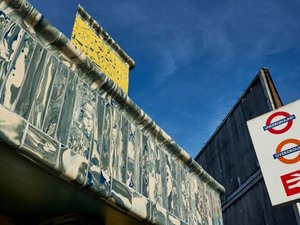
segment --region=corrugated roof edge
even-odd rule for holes
[[[221,194],[225,194],[225,188],[221,185],[213,178],[182,148],[164,131],[141,109],[112,81],[89,59],[79,50],[73,45],[67,37],[54,27],[26,0],[3,0],[0,3],[0,9],[10,16],[19,21],[21,26],[31,34],[36,37],[40,44],[46,48],[57,57],[72,70],[77,70],[83,74],[81,79],[93,89],[110,101],[112,105],[119,108],[120,112],[131,122],[137,126],[143,133],[153,137],[156,141],[157,145],[169,153],[192,173],[208,184],[212,189]]]
[[[195,160],[197,160],[201,155],[204,151],[201,151],[206,148],[209,143],[211,142],[214,137],[219,131],[225,123],[227,119],[235,109],[240,103],[245,95],[249,92],[252,86],[257,79],[260,79],[260,75],[261,77],[263,74],[267,76],[267,80],[266,84],[269,88],[272,87],[272,99],[274,102],[275,98],[280,101],[282,107],[282,103],[277,91],[277,90],[270,75],[269,71],[267,68],[263,67],[253,79],[247,88],[239,99],[228,113],[221,123],[218,127],[205,144],[200,150],[198,154],[195,156]],[[276,107],[280,107],[280,104],[276,104]]]
[[[84,21],[88,23],[88,24],[95,33],[97,35],[103,38],[103,39],[108,45],[111,48],[119,55],[122,60],[129,65],[129,69],[131,70],[135,67],[135,63],[133,59],[123,50],[121,48],[99,24],[96,20],[95,20],[85,11],[83,7],[79,4],[78,7],[77,15]]]

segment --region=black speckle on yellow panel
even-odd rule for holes
[[[77,47],[85,54],[112,80],[126,93],[128,93],[128,84],[129,68],[122,60],[119,55],[114,52],[103,40],[102,37],[98,37],[88,25],[78,16],[76,16],[74,25],[72,33],[72,43]]]

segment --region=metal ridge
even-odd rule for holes
[[[79,3],[78,8],[77,15],[85,22],[89,23],[88,24],[95,33],[97,35],[103,38],[103,39],[108,46],[112,49],[120,56],[122,60],[129,65],[129,69],[131,70],[135,67],[135,63],[133,59],[123,50],[121,48],[114,40],[115,39],[111,38],[109,34],[99,25],[97,21],[92,18],[84,9]]]
[[[76,71],[80,74],[82,81],[90,85],[92,89],[106,98],[114,107],[118,107],[120,111],[127,119],[138,127],[143,133],[153,137],[156,141],[157,145],[169,153],[193,174],[206,183],[214,190],[221,194],[225,194],[225,188],[221,185],[204,170],[197,162],[164,131],[140,108],[111,80],[88,58],[70,42],[70,40],[56,28],[51,25],[27,0],[0,0],[0,10],[7,11],[6,13],[15,19],[19,21],[26,31],[35,36],[38,41],[54,55],[58,58],[71,69]]]

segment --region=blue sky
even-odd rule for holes
[[[85,9],[136,62],[136,66],[131,72],[130,77],[129,96],[163,129],[180,145],[191,155],[195,156],[220,123],[260,69],[265,66],[269,69],[275,84],[284,104],[300,99],[300,1],[296,0],[283,1],[279,0],[252,1],[236,0],[153,0],[149,1],[141,0],[124,1],[118,0],[87,1],[81,0],[57,0],[45,1],[31,0],[32,5],[42,13],[48,20],[68,37],[70,37],[78,3],[82,5]]]

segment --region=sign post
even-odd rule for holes
[[[300,201],[300,100],[297,101],[248,121],[247,123],[250,134],[262,172],[268,191],[273,206]]]

